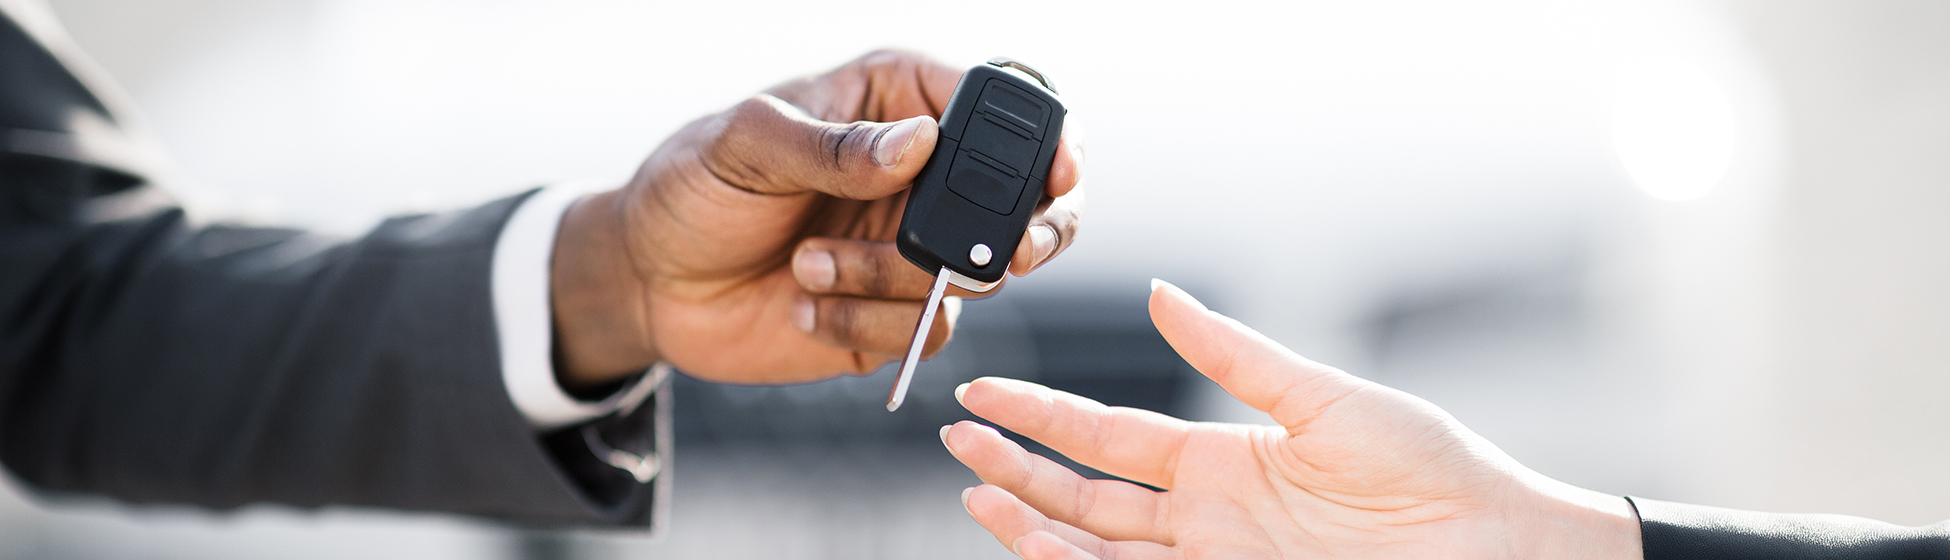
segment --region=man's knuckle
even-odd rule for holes
[[[910,62],[918,57],[915,52],[892,47],[882,47],[871,51],[857,59],[860,64],[871,69],[885,68],[891,66],[896,66]]]
[[[861,280],[861,288],[865,293],[875,296],[884,297],[892,295],[893,289],[892,275],[884,259],[872,258],[869,266],[865,267],[864,276]]]
[[[862,155],[869,153],[873,141],[881,129],[862,122],[854,122],[839,127],[828,134],[825,147],[829,155],[830,171],[837,173],[847,168],[846,157],[850,151]]]
[[[845,300],[829,300],[823,307],[821,315],[825,317],[825,325],[831,335],[840,343],[850,345],[857,340],[858,308]]]
[[[758,94],[746,98],[733,106],[725,112],[727,124],[731,127],[743,127],[752,125],[769,114],[775,112],[767,94]]]
[[[764,114],[772,110],[763,96],[754,96],[733,106],[718,117],[712,126],[717,129],[715,135],[705,143],[702,158],[707,170],[723,181],[741,189],[753,190],[770,183],[770,174],[753,155],[752,151],[763,147],[754,145]]]

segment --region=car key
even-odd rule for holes
[[[947,285],[952,284],[977,293],[990,291],[1001,281],[1033,213],[1042,200],[1067,111],[1047,78],[1028,66],[1012,59],[998,58],[968,70],[960,80],[940,120],[938,142],[910,192],[896,239],[900,253],[912,263],[937,275],[887,403],[890,413],[902,404]]]

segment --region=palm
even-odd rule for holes
[[[1221,557],[1248,541],[1253,549],[1278,551],[1280,557],[1359,556],[1366,552],[1388,557],[1439,557],[1456,536],[1480,533],[1481,496],[1501,482],[1499,474],[1468,459],[1474,446],[1435,419],[1393,425],[1375,421],[1415,407],[1406,395],[1383,390],[1358,390],[1319,412],[1313,420],[1293,431],[1271,426],[1193,424],[1170,487],[1172,533],[1188,536],[1175,541],[1188,557]],[[1278,508],[1263,507],[1268,496],[1278,496]]]

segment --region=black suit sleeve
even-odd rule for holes
[[[458,512],[540,524],[644,522],[643,484],[589,496],[561,464],[589,454],[549,451],[509,401],[502,382],[488,279],[495,238],[520,196],[459,212],[390,219],[359,239],[341,240],[282,229],[190,226],[179,209],[166,207],[128,219],[93,224],[32,213],[22,203],[0,207],[13,213],[0,228],[0,457],[13,472],[43,491],[107,494],[128,501],[187,502],[221,509],[260,501],[306,506],[344,504]],[[95,172],[60,162],[0,155],[0,176],[11,199],[49,199]]]
[[[654,484],[613,484],[621,471],[603,468],[592,454],[537,435],[505,394],[489,283],[494,243],[522,195],[459,211],[390,219],[360,238],[341,239],[276,228],[195,225],[152,185],[116,115],[58,56],[58,29],[24,27],[12,17],[22,5],[0,0],[0,111],[0,462],[44,495],[95,494],[131,501],[188,503],[220,508],[267,502],[307,507],[334,504],[453,512],[535,524],[649,524]]]
[[[1950,559],[1950,521],[1922,527],[1906,527],[1850,516],[1814,514],[1773,514],[1658,501],[1641,498],[1628,498],[1639,513],[1645,560],[1719,560],[1760,559],[1781,560],[1819,559],[1828,560],[1931,560]]]

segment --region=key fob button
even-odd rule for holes
[[[979,243],[971,247],[969,258],[971,263],[978,267],[985,267],[990,263],[993,256],[992,250],[985,244]]]
[[[982,112],[997,114],[1022,127],[1036,139],[1041,140],[1048,116],[1047,106],[1028,93],[999,80],[990,80],[982,96],[979,108]]]
[[[970,150],[962,150],[957,153],[947,180],[948,190],[996,214],[1008,215],[1013,211],[1026,183],[1026,179],[1014,176],[1012,172],[1004,169],[992,159]]]
[[[1017,162],[1013,165],[1005,163],[1003,169],[1014,175],[1027,178],[1030,169],[1016,169],[1024,162],[1033,162],[1042,144],[1017,127],[1009,125],[1005,119],[985,113],[978,113],[968,125],[960,147],[965,150],[974,150],[995,161],[990,163]]]

